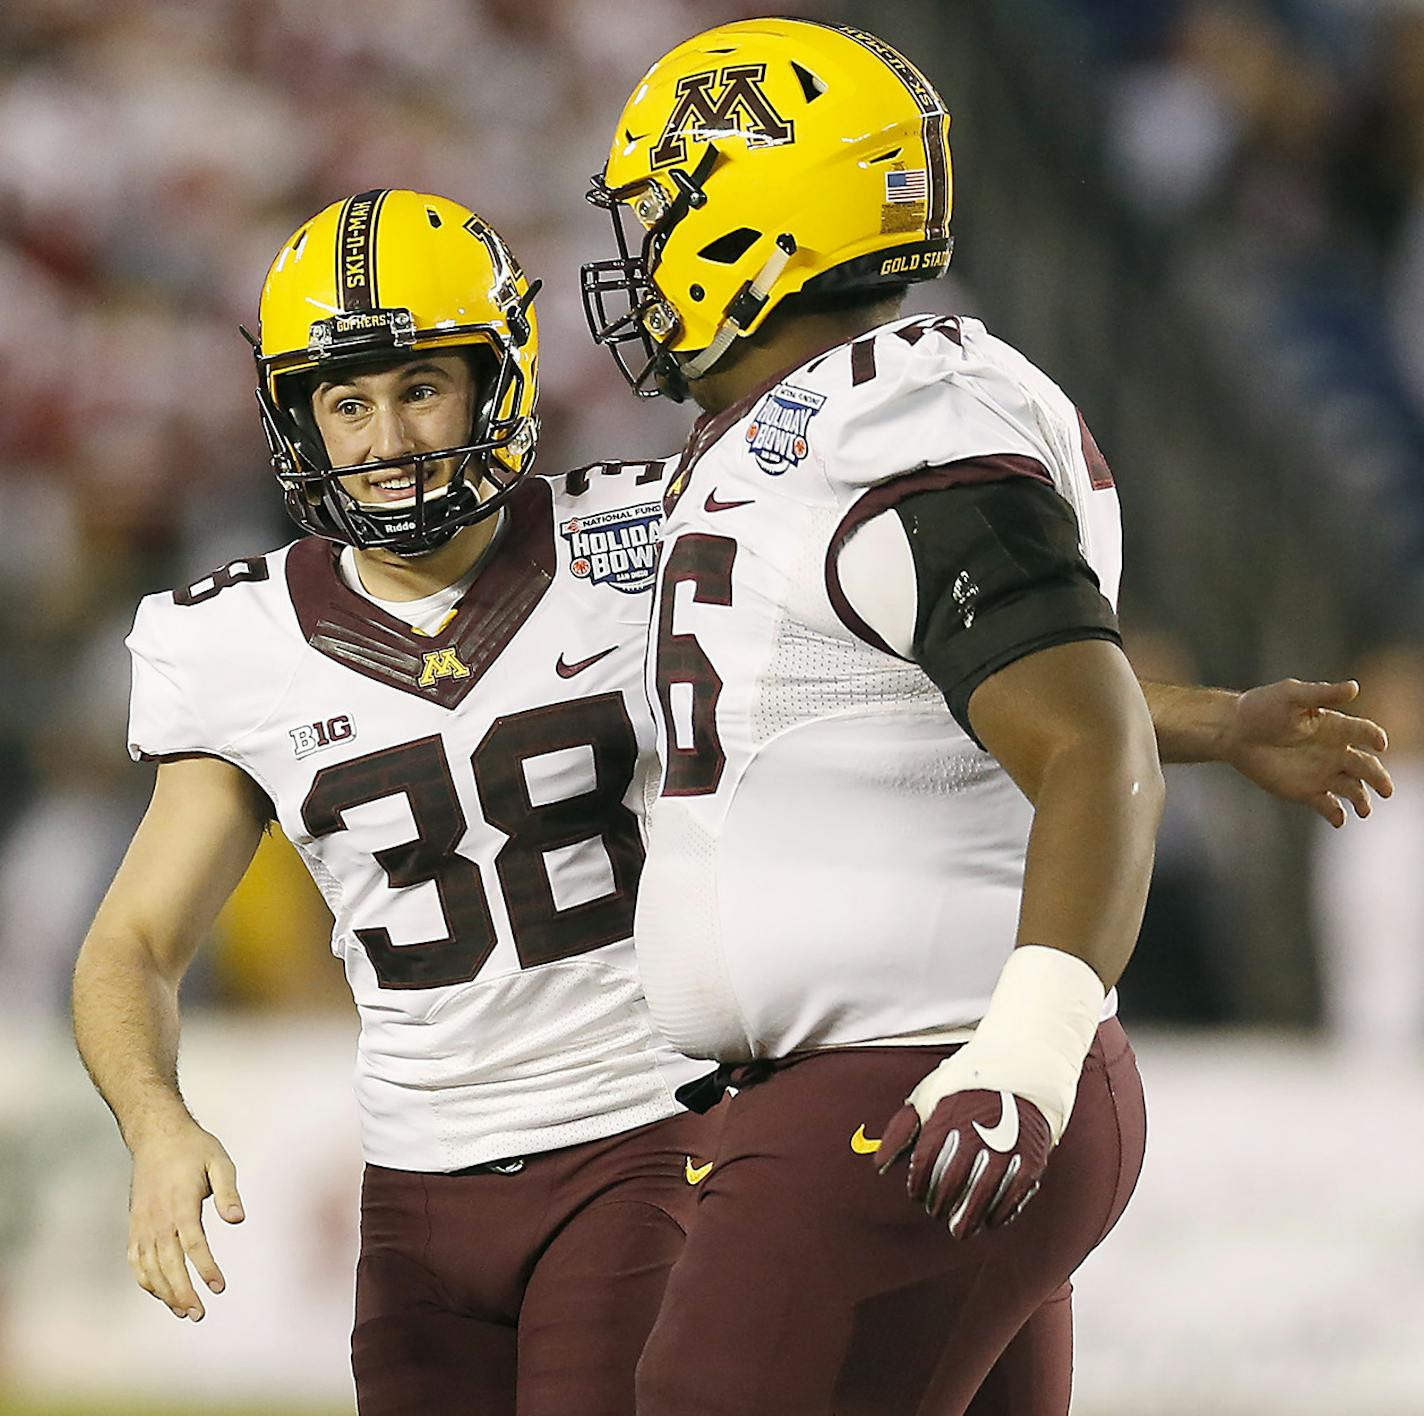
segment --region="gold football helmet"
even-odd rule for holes
[[[283,244],[268,273],[261,295],[259,337],[253,340],[262,420],[289,513],[306,531],[365,548],[380,546],[413,555],[439,546],[461,528],[496,512],[533,462],[538,428],[536,415],[538,334],[532,302],[539,283],[530,285],[500,236],[475,212],[442,196],[395,189],[366,191],[333,204],[305,223]],[[478,384],[475,419],[462,445],[356,466],[332,466],[310,408],[314,374],[343,366],[379,365],[433,350],[467,350]],[[412,467],[416,483],[411,499],[379,507],[358,501],[339,485],[343,475],[402,466]],[[449,484],[426,491],[429,468],[447,459],[459,459]],[[481,496],[481,481],[493,488]]]
[[[646,72],[619,117],[610,155],[587,197],[611,211],[619,256],[582,267],[585,311],[594,341],[606,346],[637,393],[681,397],[687,380],[705,374],[738,338],[754,332],[778,303],[793,294],[906,284],[943,275],[950,255],[951,172],[944,101],[920,71],[888,44],[860,30],[803,20],[768,19],[724,24],[678,46]],[[635,364],[625,356],[629,343],[642,352]]]

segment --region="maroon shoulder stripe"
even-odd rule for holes
[[[825,584],[832,607],[847,629],[873,647],[902,658],[858,614],[844,593],[839,576],[839,556],[847,540],[865,523],[904,500],[920,493],[1026,477],[1053,486],[1052,476],[1038,460],[1016,454],[995,454],[922,469],[882,483],[866,491],[849,509],[830,538],[824,565]]]

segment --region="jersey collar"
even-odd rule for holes
[[[551,488],[541,477],[524,480],[506,504],[509,523],[449,623],[434,635],[424,635],[344,584],[337,563],[341,546],[316,536],[295,543],[286,560],[287,587],[303,636],[315,651],[378,682],[450,710],[456,708],[522,628],[552,583],[556,567]]]

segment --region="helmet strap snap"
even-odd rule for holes
[[[760,270],[729,303],[725,317],[711,343],[694,358],[681,366],[686,379],[697,379],[708,373],[736,339],[752,325],[766,304],[774,287],[797,250],[797,244],[791,233],[782,233],[776,239],[773,251]]]

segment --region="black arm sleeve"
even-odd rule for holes
[[[968,698],[985,679],[1019,658],[1060,643],[1097,637],[1121,644],[1116,614],[1100,592],[1097,577],[1080,552],[1077,520],[1070,505],[1050,486],[1024,476],[1006,480],[957,486],[914,494],[895,504],[911,546],[917,576],[918,608],[913,646],[915,659],[942,691],[952,715],[977,743],[968,719]]]

